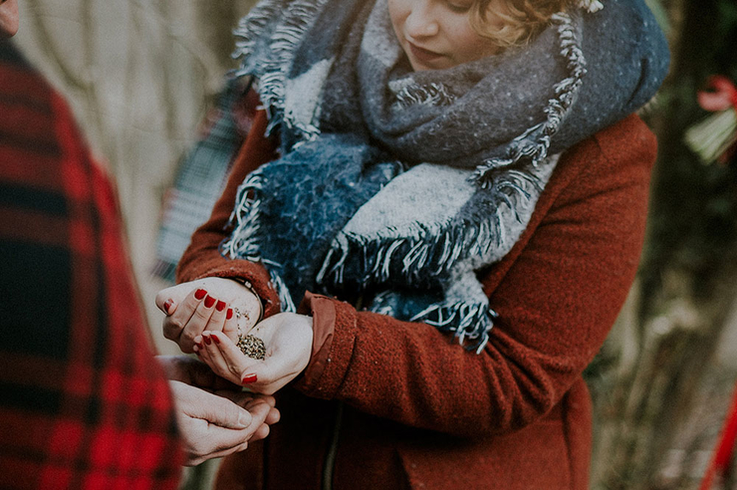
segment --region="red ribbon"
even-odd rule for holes
[[[697,97],[699,105],[704,109],[711,112],[716,112],[725,110],[732,107],[737,111],[737,88],[727,77],[716,75],[710,77],[707,81],[707,90],[699,91]]]
[[[715,451],[709,466],[700,485],[699,490],[710,490],[717,475],[724,475],[729,471],[735,447],[735,442],[737,438],[737,388],[734,393],[730,408],[725,420],[723,428],[715,447]]]
[[[712,112],[717,112],[729,109],[730,107],[737,111],[737,88],[733,82],[725,76],[715,75],[707,78],[707,90],[698,91],[697,100],[700,106],[705,110]],[[737,152],[737,139],[733,144],[732,143],[718,159],[719,163],[726,164]]]

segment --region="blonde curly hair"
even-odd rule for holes
[[[545,28],[554,14],[565,11],[578,3],[574,0],[476,0],[472,6],[471,25],[478,34],[491,40],[501,48],[507,48],[526,44]],[[501,26],[490,23],[487,16],[492,12],[503,22]]]

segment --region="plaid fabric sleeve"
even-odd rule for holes
[[[0,349],[0,489],[177,489],[182,459],[168,384],[151,351],[123,240],[116,196],[107,176],[91,159],[66,104],[7,42],[0,41],[0,299],[0,329],[3,339]]]
[[[199,139],[182,160],[173,187],[168,189],[164,198],[162,218],[157,243],[157,260],[152,273],[173,283],[177,264],[188,245],[193,232],[209,218],[213,206],[222,193],[235,155],[242,144],[252,125],[258,103],[258,95],[253,91],[249,91],[249,84],[239,79],[230,80],[218,98],[216,106],[208,113],[201,130]]]

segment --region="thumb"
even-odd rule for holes
[[[202,419],[212,424],[231,429],[244,429],[250,426],[252,422],[252,416],[247,410],[227,399],[188,385],[185,385],[190,393],[184,409],[190,417]]]
[[[227,399],[213,395],[213,403],[208,406],[208,415],[207,420],[211,423],[225,428],[236,429],[244,429],[250,426],[252,422],[252,416],[248,411]]]

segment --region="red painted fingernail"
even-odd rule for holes
[[[255,374],[251,374],[244,376],[242,380],[242,384],[249,384],[257,381],[257,375]]]
[[[197,289],[195,293],[195,298],[198,300],[202,300],[200,299],[204,298],[207,293],[208,292],[204,289]]]
[[[164,306],[165,312],[168,316],[170,313],[170,309],[173,304],[173,300],[172,299],[168,299],[165,303]]]
[[[226,319],[229,320],[233,317],[233,309],[229,307],[226,313]]]
[[[211,338],[213,339],[216,344],[220,344],[221,342],[217,335],[213,335]]]
[[[205,299],[204,302],[206,308],[208,308],[212,307],[216,300],[216,299],[208,295]]]
[[[209,345],[211,344],[211,338],[208,336],[204,336],[203,334],[203,339],[206,344]]]
[[[216,308],[217,311],[223,311],[224,307],[225,309],[226,304],[224,301],[218,300],[215,308]]]

